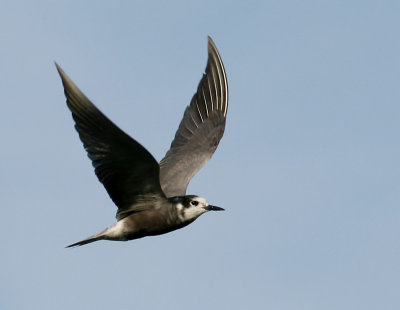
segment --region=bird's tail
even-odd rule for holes
[[[94,238],[90,237],[88,238],[83,240],[72,244],[65,247],[67,248],[80,246],[93,242],[104,239],[104,237],[96,237]]]
[[[65,247],[67,248],[81,246],[90,243],[100,240],[104,240],[107,239],[105,232],[108,230],[106,229],[99,233],[91,236],[83,240],[72,244]]]

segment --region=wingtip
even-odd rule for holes
[[[54,63],[59,74],[63,81],[64,80],[67,78],[68,78],[64,71],[63,70],[57,62],[54,62]]]
[[[59,73],[60,75],[62,71],[63,73],[63,70],[62,69],[56,61],[54,61],[54,65],[55,65],[57,70]]]
[[[218,50],[217,49],[216,46],[214,42],[210,36],[206,37],[208,38],[208,48],[209,52],[214,51],[214,52]]]
[[[55,65],[61,79],[62,83],[64,87],[64,91],[67,96],[68,97],[67,93],[71,92],[75,92],[77,94],[86,98],[86,97],[75,84],[63,70],[55,61]]]
[[[212,58],[216,59],[216,61],[220,63],[220,65],[223,69],[224,70],[221,57],[217,48],[214,42],[210,36],[208,36],[208,52],[211,57],[212,54]]]
[[[210,36],[208,36],[208,51],[209,57],[208,66],[210,62],[210,61],[215,63],[216,66],[220,68],[221,73],[223,77],[225,87],[225,91],[226,103],[225,103],[223,108],[224,112],[223,112],[225,117],[226,116],[228,105],[228,83],[227,81],[225,69],[223,64],[222,59],[216,46],[214,42]]]

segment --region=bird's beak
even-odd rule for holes
[[[208,206],[204,208],[208,211],[223,211],[226,209],[223,209],[223,208],[211,205],[208,205]]]

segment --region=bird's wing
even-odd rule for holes
[[[149,208],[149,201],[166,198],[160,186],[159,175],[159,164],[146,149],[120,129],[103,114],[77,87],[56,63],[63,84],[68,106],[75,121],[75,127],[93,165],[97,176],[118,208],[117,217],[119,219],[132,212],[142,211]]]
[[[188,184],[192,178],[203,165],[209,160],[216,149],[224,132],[226,116],[228,105],[228,85],[224,67],[221,58],[215,45],[210,36],[208,39],[208,60],[205,72],[192,99],[190,104],[186,109],[169,151],[166,154],[164,158],[160,163],[160,180],[162,188],[167,197],[177,196],[181,196],[185,194]]]

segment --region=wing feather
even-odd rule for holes
[[[148,208],[150,204],[145,202],[166,198],[161,188],[159,178],[159,164],[146,149],[120,129],[103,114],[77,87],[57,64],[56,65],[63,84],[68,106],[71,111],[80,138],[95,169],[95,173],[113,201],[118,206],[117,218],[120,219],[130,213],[144,210]]]
[[[224,132],[228,103],[228,85],[225,70],[221,58],[215,45],[210,36],[208,39],[208,60],[205,72],[192,99],[190,104],[186,109],[169,151],[166,154],[164,158],[160,163],[160,176],[161,186],[164,192],[168,197],[185,195],[188,184],[192,178],[197,172],[211,157],[215,151]]]

